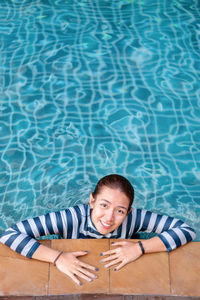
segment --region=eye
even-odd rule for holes
[[[100,206],[104,208],[106,208],[108,205],[105,203],[101,203]]]
[[[118,212],[120,215],[124,215],[125,213],[123,210],[119,209],[118,208]]]

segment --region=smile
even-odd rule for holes
[[[106,223],[101,220],[100,221],[101,225],[105,228],[107,229],[111,228],[112,225],[110,225]]]

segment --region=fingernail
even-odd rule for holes
[[[114,267],[114,271],[117,271],[116,267],[115,269]]]
[[[83,251],[86,253],[88,253],[88,251]]]
[[[103,266],[106,268],[107,268],[107,265]]]
[[[100,260],[100,263],[103,263],[103,260]]]
[[[100,253],[100,256],[103,256],[103,253]]]
[[[96,267],[95,270],[96,271],[98,271],[100,269]]]
[[[82,286],[82,284],[83,283],[79,282],[79,286]]]
[[[114,242],[111,242],[111,244],[114,244]]]
[[[98,277],[95,275],[94,278],[95,279]]]

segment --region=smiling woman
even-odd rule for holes
[[[112,188],[104,186],[94,199],[93,193],[90,196],[91,218],[98,232],[104,235],[113,231],[117,229],[122,223],[126,217],[130,209],[129,207],[130,201],[126,194],[118,188]]]
[[[182,221],[171,217],[154,213],[149,211],[133,208],[131,208],[134,196],[134,189],[128,180],[122,176],[115,174],[111,174],[100,179],[94,191],[90,196],[90,205],[83,204],[69,208],[63,211],[53,212],[37,217],[25,220],[14,225],[5,231],[0,238],[0,241],[15,251],[26,257],[53,263],[58,269],[67,275],[78,284],[81,285],[80,278],[90,282],[98,277],[92,272],[99,271],[95,267],[80,261],[78,257],[87,254],[87,251],[71,252],[60,252],[40,244],[35,238],[47,235],[56,234],[63,238],[69,239],[88,238],[117,238],[130,239],[135,233],[140,231],[147,232],[154,232],[159,235],[141,242],[124,241],[113,243],[114,249],[100,254],[102,256],[106,256],[100,261],[106,263],[105,267],[116,266],[113,270],[118,270],[128,263],[138,259],[142,254],[153,252],[170,251],[189,242],[195,238],[195,234],[194,230]]]

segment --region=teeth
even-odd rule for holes
[[[101,221],[103,225],[104,226],[108,228],[112,226],[105,223],[102,221]]]

